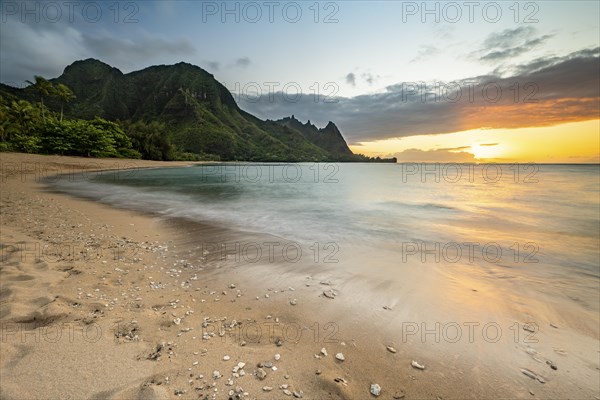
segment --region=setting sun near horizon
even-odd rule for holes
[[[573,122],[550,126],[513,129],[479,129],[436,135],[418,135],[378,141],[362,142],[351,146],[352,150],[372,156],[396,156],[399,162],[525,162],[548,163],[600,163],[600,118],[588,121]]]

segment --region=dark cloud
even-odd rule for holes
[[[361,73],[361,78],[365,80],[369,85],[372,85],[377,78],[370,73],[363,73],[362,75]]]
[[[64,60],[73,60],[85,58],[85,55],[80,32],[72,28],[58,29],[59,24],[40,23],[28,25],[17,21],[10,20],[1,23],[0,46],[2,54],[0,61],[0,80],[5,83],[15,84],[20,87],[25,79],[32,79],[33,75],[41,75],[47,77],[55,77],[61,74],[66,65]]]
[[[356,86],[356,77],[354,73],[348,73],[345,78],[347,84],[349,84],[353,86]]]
[[[504,49],[513,47],[533,36],[537,32],[534,26],[521,26],[514,29],[506,29],[500,32],[494,32],[488,35],[488,36],[483,43],[485,49],[496,48]]]
[[[539,38],[526,41],[522,45],[515,47],[503,50],[496,50],[491,52],[479,58],[484,61],[496,62],[501,61],[515,57],[528,52],[536,47],[537,47],[547,40],[549,38],[553,36],[549,35],[546,35]]]
[[[88,23],[85,29],[76,23],[69,23],[66,17],[58,23],[50,23],[42,19],[37,23],[22,23],[14,18],[2,23],[2,33],[0,37],[0,48],[2,48],[2,56],[0,67],[0,81],[5,82],[17,82],[30,79],[34,74],[52,78],[60,75],[65,66],[78,59],[95,58],[116,66],[124,71],[141,68],[154,64],[159,64],[171,59],[184,59],[196,52],[195,47],[186,39],[167,40],[161,37],[143,33],[133,41],[116,32],[102,27],[100,23],[91,30]]]
[[[244,68],[249,66],[251,64],[251,60],[247,57],[241,57],[243,58],[239,58],[235,61],[235,65],[238,67]]]
[[[418,135],[440,134],[475,129],[488,128],[492,129],[546,126],[598,118],[598,102],[600,98],[599,56],[600,48],[583,50],[564,57],[553,57],[535,60],[529,64],[517,67],[518,73],[511,76],[501,77],[493,74],[465,79],[445,86],[446,90],[437,90],[433,83],[401,83],[387,87],[386,92],[349,98],[341,97],[333,98],[321,97],[317,99],[310,93],[291,98],[278,93],[272,98],[263,96],[253,103],[242,97],[238,100],[242,108],[262,118],[275,119],[294,114],[299,118],[324,126],[330,120],[336,123],[350,143]],[[502,97],[494,99],[497,89]]]
[[[530,26],[523,26],[513,29],[507,29],[498,33],[492,33],[484,40],[482,48],[473,54],[479,56],[480,61],[492,62],[496,63],[513,58],[528,52],[541,45],[554,35],[546,35],[535,37],[537,32],[535,28]]]
[[[374,82],[380,78],[380,76],[378,75],[374,75],[370,72],[360,73],[360,79],[368,84],[369,86],[373,85]],[[345,77],[345,82],[349,85],[356,87],[356,86],[358,82],[358,77],[356,73],[350,72]]]

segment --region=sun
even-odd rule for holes
[[[476,159],[491,159],[500,157],[503,153],[503,146],[498,143],[476,143],[471,145],[471,153],[473,153]]]

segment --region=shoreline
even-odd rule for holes
[[[220,241],[233,239],[228,229],[184,228],[176,222],[50,191],[23,169],[19,178],[5,165],[36,163],[47,170],[62,166],[81,173],[95,169],[74,168],[83,158],[2,153],[1,238],[4,247],[0,278],[2,338],[1,360],[2,398],[214,398],[279,398],[297,395],[307,398],[376,398],[369,393],[370,383],[382,385],[381,398],[490,398],[532,398],[554,398],[567,396],[593,399],[594,366],[571,371],[565,378],[563,364],[557,372],[532,358],[570,357],[546,353],[527,354],[527,347],[494,363],[493,357],[511,346],[477,342],[455,344],[405,341],[398,329],[405,321],[422,321],[429,295],[418,275],[407,282],[423,287],[397,286],[376,296],[361,279],[341,279],[338,271],[306,268],[290,269],[278,264],[250,265],[206,262],[193,246],[221,234]],[[121,159],[140,168],[191,165]],[[541,372],[547,382],[542,383],[522,374],[519,367]],[[102,169],[119,160],[107,159],[87,162]],[[321,295],[331,287],[339,293],[334,300]],[[478,347],[479,363],[472,364],[473,347]],[[491,316],[509,330],[511,321]],[[422,371],[411,366],[413,359],[427,367]],[[338,351],[346,356],[344,362],[333,358]],[[252,238],[253,233],[240,234],[240,240]],[[387,294],[391,309],[382,309]],[[545,327],[539,338],[547,339]],[[446,285],[435,278],[432,284]],[[582,374],[580,382],[570,380]],[[587,379],[588,387],[578,386]],[[516,365],[501,365],[514,360]],[[395,353],[385,348],[393,345]]]

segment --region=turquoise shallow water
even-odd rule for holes
[[[363,266],[370,269],[401,261],[409,263],[453,263],[510,268],[543,277],[578,275],[594,288],[600,273],[600,168],[596,165],[524,165],[390,164],[225,164],[159,169],[145,169],[97,174],[87,179],[60,179],[53,183],[54,189],[117,206],[247,231],[273,235],[307,246],[318,242],[322,247],[334,242],[338,256],[360,252],[385,252],[385,258],[376,265]]]

